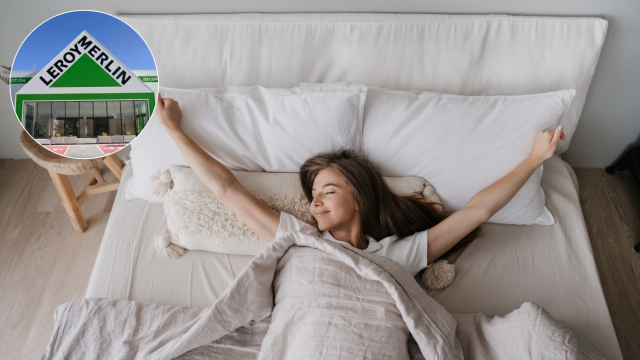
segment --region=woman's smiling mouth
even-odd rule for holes
[[[328,212],[329,211],[322,211],[324,212],[319,212],[315,214],[316,218],[321,216]]]

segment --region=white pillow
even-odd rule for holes
[[[384,176],[418,176],[428,179],[438,191],[446,213],[450,214],[462,208],[477,193],[509,173],[521,163],[532,152],[535,136],[539,131],[555,129],[575,94],[574,89],[529,95],[501,96],[467,96],[416,91],[400,91],[375,87],[368,87],[363,130],[363,149],[379,165]],[[512,199],[499,211],[490,218],[489,222],[505,224],[530,224],[553,225],[555,221],[551,213],[545,206],[545,196],[540,184],[543,166],[541,165]]]
[[[269,244],[261,239],[200,181],[190,167],[172,167],[162,172],[158,171],[150,179],[150,187],[155,194],[164,198],[164,207],[168,226],[156,238],[156,249],[160,255],[174,259],[180,256],[186,249],[245,255],[255,255]],[[305,197],[300,184],[299,173],[273,173],[232,171],[242,186],[255,196],[276,210],[288,213],[307,223],[317,227],[317,223],[309,210],[309,203]],[[439,203],[440,201],[433,187],[425,179],[417,177],[383,177],[385,181],[393,192],[400,195],[414,194],[423,196],[427,201]]]
[[[198,145],[231,170],[258,172],[299,172],[300,166],[309,158],[323,152],[345,149],[362,149],[362,119],[367,86],[346,82],[338,82],[285,89],[257,86],[233,86],[224,88],[184,89],[160,88],[160,93],[163,97],[178,100],[181,110],[181,127]],[[149,187],[148,178],[156,169],[166,169],[172,166],[189,166],[173,141],[166,132],[154,114],[142,133],[131,144],[131,153],[133,176],[125,186],[124,200],[140,198],[153,202],[162,202],[161,198],[152,195]]]

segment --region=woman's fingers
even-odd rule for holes
[[[532,153],[541,158],[545,160],[551,157],[557,148],[557,146],[559,139],[565,140],[565,136],[562,130],[563,128],[562,126],[558,126],[556,129],[547,131],[543,130],[538,133],[535,138]]]
[[[158,97],[157,104],[158,105],[160,109],[164,109],[164,106],[163,99],[160,94],[161,93],[158,93]]]
[[[556,145],[558,141],[562,134],[562,126],[560,126],[554,131],[552,139],[552,144]]]
[[[566,140],[566,137],[563,131],[563,128],[564,127],[560,126],[554,130],[550,130],[545,132],[549,135],[550,143],[554,143],[555,141],[557,144],[558,139],[562,140]]]
[[[162,98],[159,92],[158,94],[158,99],[157,103],[164,109],[165,108],[174,102],[177,106],[178,102],[171,98]]]
[[[564,141],[566,139],[565,135],[563,131],[563,127],[561,124],[561,127],[560,125],[556,131],[559,133],[559,139]]]

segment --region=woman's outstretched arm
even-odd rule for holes
[[[273,209],[250,193],[241,185],[231,171],[211,156],[194,142],[183,130],[180,126],[181,111],[178,102],[170,98],[162,98],[159,93],[156,109],[160,122],[174,141],[189,165],[200,180],[232,211],[253,231],[262,239],[270,243],[275,239],[280,219],[280,212]]]
[[[535,138],[533,151],[524,161],[508,174],[479,192],[461,209],[428,230],[427,262],[430,263],[444,254],[480,224],[487,221],[510,201],[540,165],[554,154],[559,139],[565,140],[565,136],[562,130],[562,125],[554,130],[539,132]]]
[[[539,166],[552,156],[557,148],[557,144],[560,139],[565,140],[565,136],[562,130],[562,125],[554,130],[546,131],[541,131],[536,135],[532,152],[521,164],[508,174],[475,195],[470,201],[487,211],[488,219],[505,206],[515,195],[522,187]]]

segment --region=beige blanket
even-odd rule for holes
[[[54,315],[54,329],[43,359],[366,359],[604,359],[579,334],[535,304],[527,303],[503,317],[489,318],[481,314],[452,314],[425,293],[406,269],[395,261],[300,232],[289,232],[277,239],[256,256],[215,303],[205,309],[169,306],[131,301],[88,298],[69,302],[58,307]]]

